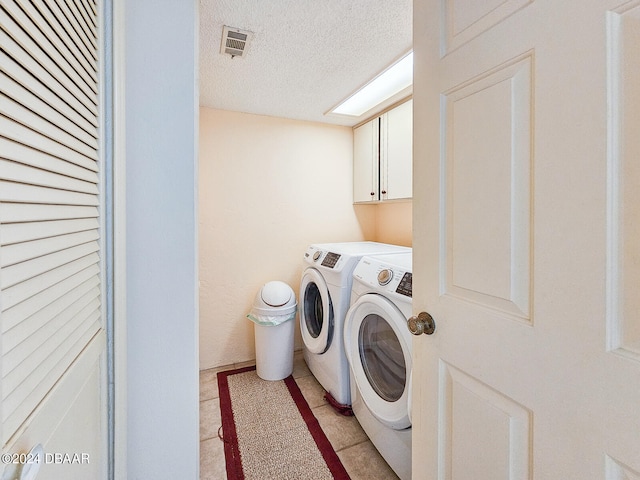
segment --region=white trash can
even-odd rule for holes
[[[296,308],[297,304],[294,291],[286,283],[279,281],[273,281],[265,284],[257,294],[251,312],[247,317],[255,323],[256,372],[259,377],[265,380],[281,380],[292,374],[293,364],[294,337]]]

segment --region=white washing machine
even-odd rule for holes
[[[349,369],[344,350],[343,334],[344,318],[349,307],[352,282],[352,273],[358,262],[365,255],[392,254],[411,252],[411,248],[373,242],[349,242],[339,243],[312,244],[304,254],[304,265],[299,294],[300,328],[303,341],[303,352],[305,360],[312,373],[328,394],[329,400],[338,410],[350,410],[351,400],[350,396]]]
[[[412,315],[412,253],[363,257],[355,268],[350,307],[345,319],[344,338],[346,353],[351,372],[350,386],[353,412],[364,430],[385,460],[402,480],[409,480],[411,476],[411,424],[409,406],[409,390],[412,365],[411,352],[412,335],[407,327],[407,319]]]

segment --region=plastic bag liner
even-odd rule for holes
[[[256,310],[262,310],[254,308],[246,317],[258,325],[269,326],[274,326],[279,325],[287,321],[295,319],[296,313],[296,308],[291,312],[286,312],[283,314],[273,315],[274,311],[269,314],[261,313]]]

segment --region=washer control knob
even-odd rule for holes
[[[435,331],[436,326],[433,317],[429,313],[425,312],[420,312],[417,316],[413,316],[409,318],[407,324],[408,328],[413,335],[419,335],[423,334],[432,335]]]
[[[377,277],[379,285],[384,286],[388,284],[393,278],[393,271],[390,269],[385,269],[381,271],[380,271]]]
[[[313,261],[316,262],[320,257],[322,253],[319,249],[318,252],[317,250],[313,255]]]

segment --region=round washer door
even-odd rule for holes
[[[374,416],[385,425],[396,430],[404,429],[411,426],[408,409],[410,376],[412,363],[409,333],[406,326],[406,320],[400,310],[385,297],[375,294],[365,294],[352,305],[347,314],[345,324],[345,347],[352,374],[363,401]]]
[[[308,268],[304,273],[301,281],[299,297],[301,301],[300,320],[300,330],[306,348],[313,353],[322,354],[329,348],[332,338],[334,321],[333,316],[333,308],[327,285],[323,277],[316,269]]]

